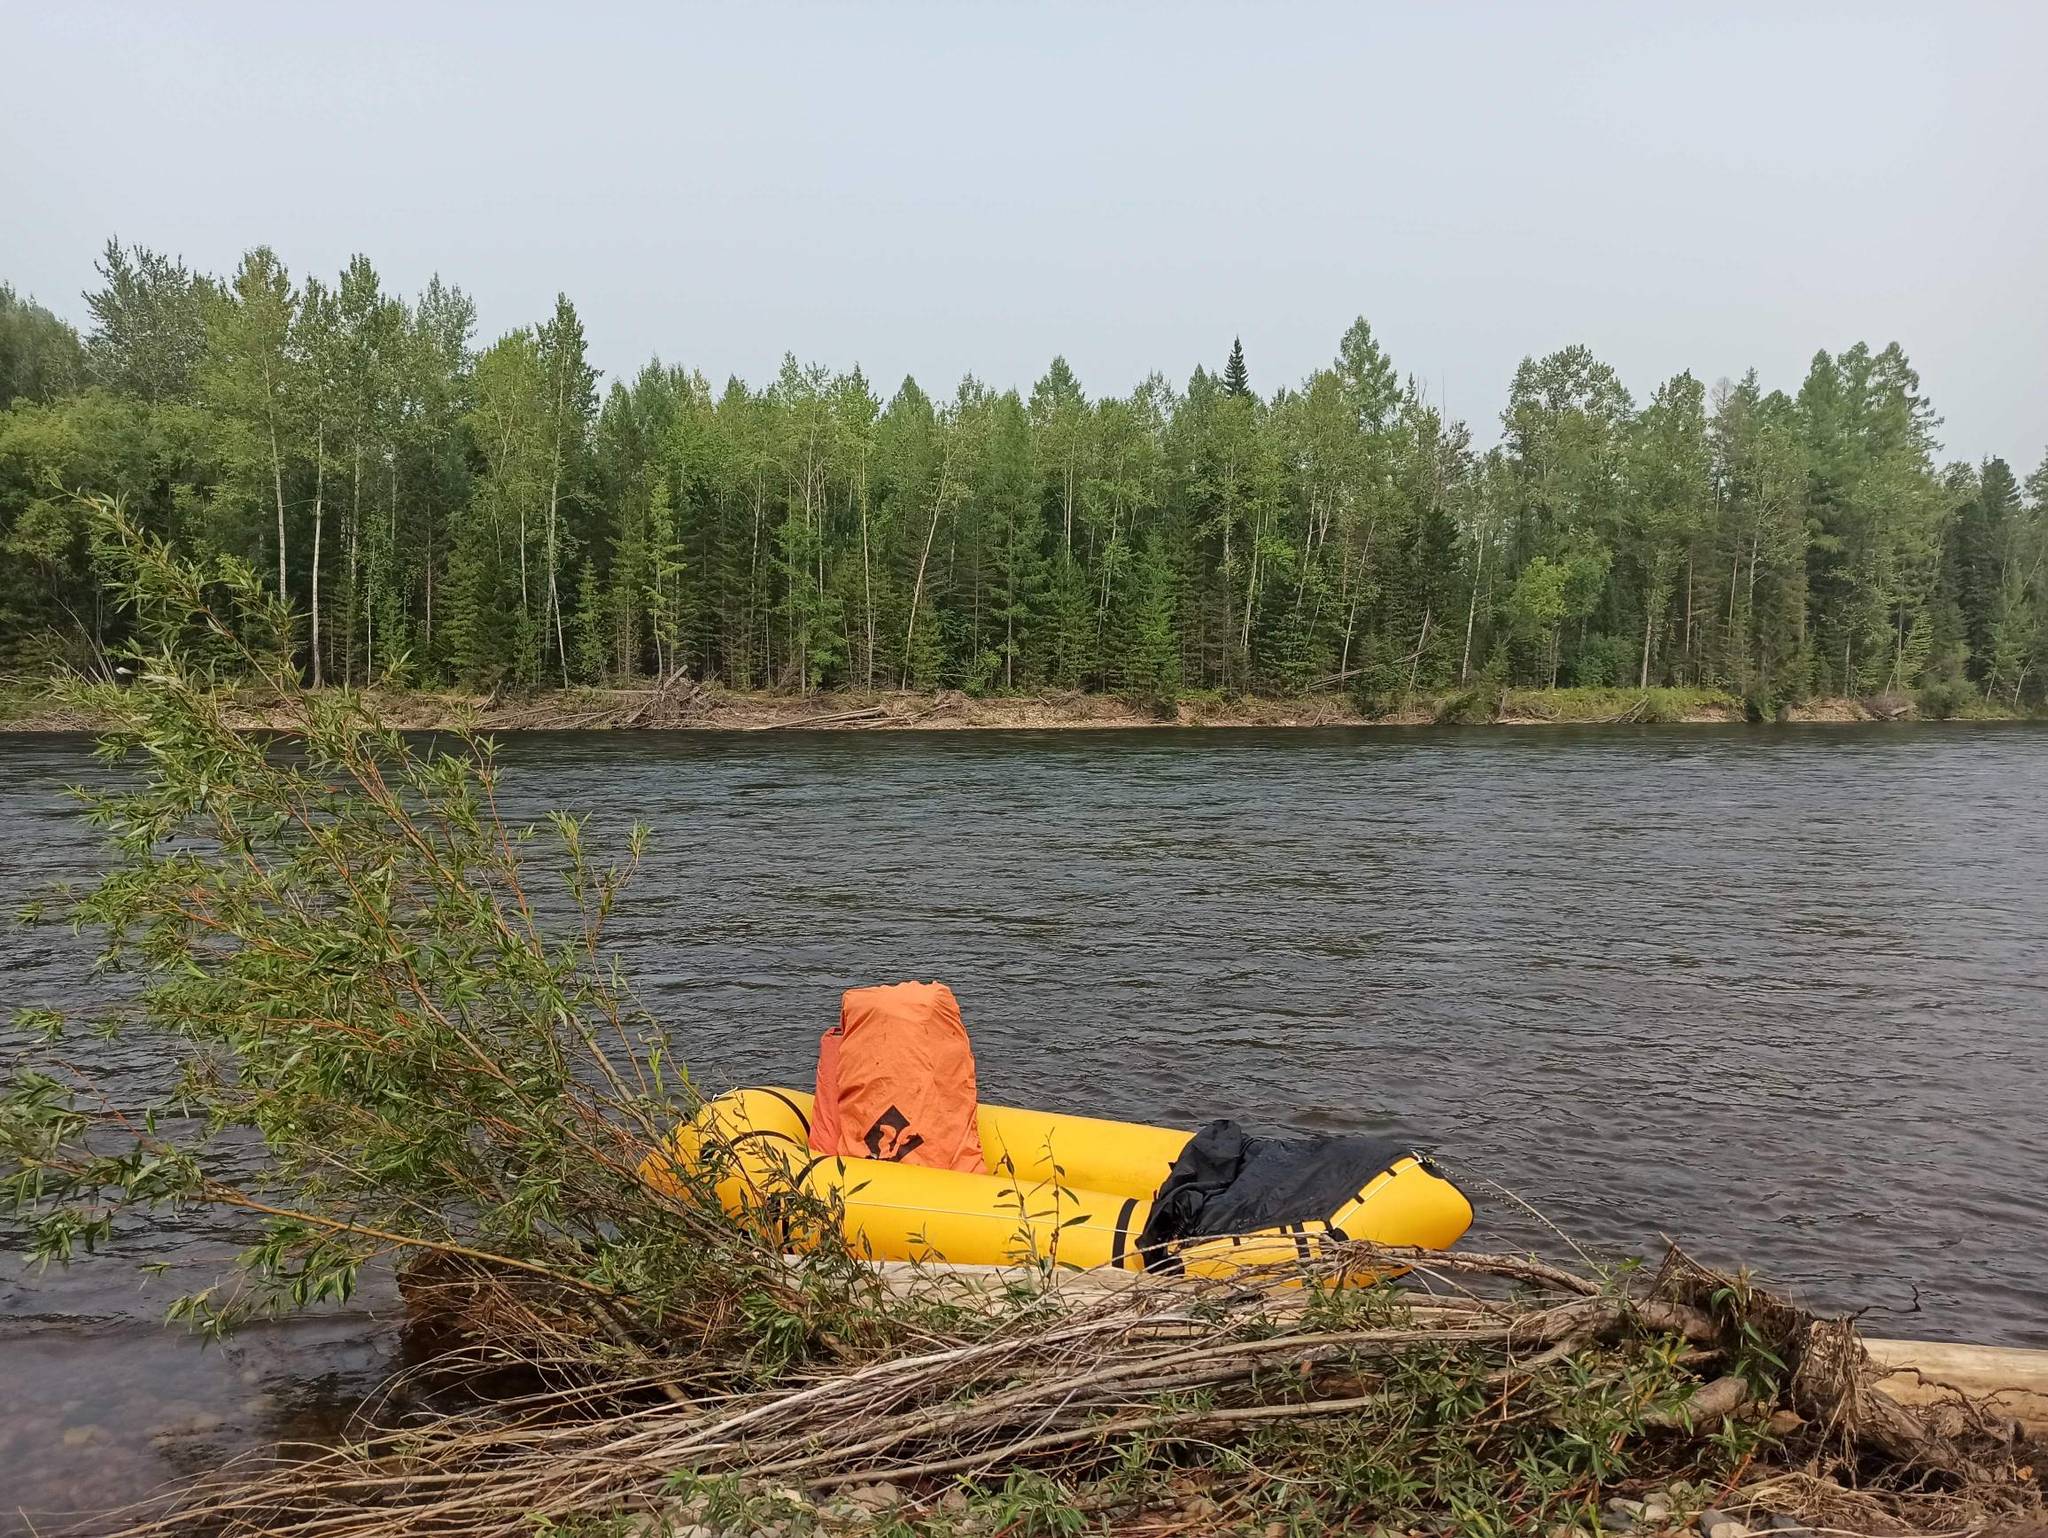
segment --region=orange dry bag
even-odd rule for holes
[[[986,1174],[977,1126],[977,1086],[972,1052],[955,997],[946,984],[916,982],[849,990],[842,997],[841,1023],[821,1039],[816,1097],[809,1146],[821,1154],[868,1158]]]

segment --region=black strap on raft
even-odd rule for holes
[[[841,1160],[847,1156],[834,1153],[814,1153],[795,1175],[791,1182],[792,1189],[802,1189],[810,1173],[822,1162]]]
[[[783,1142],[799,1148],[807,1146],[787,1134],[773,1129],[751,1129],[724,1140],[723,1147],[732,1148],[752,1140],[775,1141]]]
[[[769,1094],[784,1104],[798,1119],[803,1128],[804,1136],[807,1142],[812,1129],[810,1119],[790,1096],[776,1088],[765,1088],[762,1092]]]
[[[1123,1269],[1129,1235],[1129,1226],[1137,1198],[1126,1198],[1116,1217],[1112,1243],[1111,1266],[1115,1269]]]

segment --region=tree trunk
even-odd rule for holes
[[[312,687],[319,688],[323,683],[320,595],[320,566],[324,510],[324,418],[316,426],[316,446],[315,453],[316,477],[313,510],[313,540],[310,577],[311,671]]]
[[[1074,467],[1071,453],[1064,468],[1063,504],[1065,545],[1067,552],[1071,555],[1073,544]]]
[[[937,524],[941,515],[950,468],[951,448],[950,443],[942,456],[937,485],[934,492],[932,513],[927,537],[917,570],[906,633],[904,660],[904,679],[908,682],[913,639],[928,562],[935,538]]]
[[[1097,619],[1097,646],[1100,651],[1111,594],[1111,575],[1112,559],[1118,526],[1118,506],[1116,500],[1111,499],[1112,519],[1108,539],[1103,555],[1103,579]]]
[[[1338,671],[1343,673],[1348,671],[1349,652],[1353,640],[1358,602],[1356,591],[1353,586],[1351,563],[1348,556],[1339,564],[1342,580],[1338,599],[1347,605],[1347,615]]]
[[[570,678],[566,663],[566,650],[561,606],[554,572],[551,568],[549,576],[549,601],[554,615],[554,629],[562,686],[565,690],[570,687]]]
[[[530,623],[530,608],[528,562],[528,549],[529,535],[527,509],[524,498],[520,498],[519,515],[520,613],[523,627]]]
[[[1223,656],[1222,677],[1227,687],[1231,676],[1231,650],[1228,641],[1234,608],[1232,545],[1231,540],[1233,520],[1230,512],[1226,510],[1223,521],[1223,533],[1221,571],[1224,603],[1222,646]],[[1203,630],[1207,632],[1210,620],[1206,612],[1203,618]]]
[[[1257,592],[1260,569],[1263,528],[1263,517],[1262,512],[1255,523],[1252,536],[1253,544],[1242,631],[1241,647],[1247,659],[1249,655],[1249,631]]]
[[[869,503],[868,492],[864,484],[860,493],[860,525],[863,571],[866,646],[865,669],[866,688],[871,693],[874,688],[874,669],[876,650],[876,624],[871,561]]]
[[[544,544],[547,589],[543,625],[543,653],[545,645],[545,631],[551,613],[563,688],[569,687],[557,575],[557,539],[560,473],[559,436],[552,472]]]
[[[367,616],[368,609],[363,600],[359,572],[362,461],[360,441],[354,445],[352,461],[351,509],[348,522],[347,555],[348,579],[348,600],[345,621],[346,634],[343,651],[342,669],[345,682],[354,678],[354,658],[355,624],[359,609]]]
[[[430,516],[425,523],[424,595],[423,651],[425,658],[431,659],[433,648],[435,554],[433,542],[433,526]]]
[[[755,638],[753,627],[758,597],[758,576],[760,545],[765,495],[765,489],[757,472],[755,478],[752,502],[753,508],[753,528],[745,612],[746,630],[746,684],[751,686],[753,679],[753,659],[752,654]],[[763,663],[772,665],[772,653]]]
[[[1411,672],[1408,690],[1410,695],[1414,694],[1418,683],[1420,658],[1426,646],[1431,624],[1432,610],[1427,604],[1416,647],[1411,657]]]
[[[1459,677],[1461,687],[1468,681],[1470,656],[1476,619],[1476,607],[1481,585],[1485,550],[1485,535],[1482,531],[1475,562],[1472,587],[1468,603],[1468,617]]]
[[[281,457],[274,420],[269,421],[269,439],[271,451],[277,522],[279,597],[288,600],[286,556],[286,516],[282,485]]]
[[[1753,529],[1750,555],[1746,607],[1746,632],[1744,644],[1746,659],[1754,646],[1756,638],[1755,592],[1757,572],[1759,534]],[[1761,672],[1761,661],[1760,648],[1756,648],[1759,653],[1757,660],[1757,672]]]

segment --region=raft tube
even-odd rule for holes
[[[776,1196],[798,1190],[840,1216],[844,1244],[863,1258],[973,1265],[1048,1263],[1075,1269],[1143,1270],[1163,1264],[1194,1276],[1214,1277],[1287,1260],[1316,1258],[1326,1235],[1390,1245],[1446,1248],[1463,1235],[1473,1219],[1464,1193],[1415,1155],[1400,1156],[1324,1217],[1240,1236],[1186,1240],[1166,1256],[1141,1254],[1139,1244],[1157,1192],[1192,1132],[991,1105],[979,1106],[979,1137],[992,1174],[966,1173],[863,1158],[817,1155],[808,1145],[812,1095],[792,1089],[753,1087],[712,1100],[641,1165],[641,1178],[671,1197],[685,1198],[687,1176],[698,1167],[707,1141],[724,1149],[716,1187],[719,1204],[736,1216],[766,1214]],[[785,1235],[798,1248],[813,1247],[821,1236]]]

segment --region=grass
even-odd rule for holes
[[[1727,691],[1709,687],[1656,687],[1645,689],[1604,686],[1549,689],[1502,689],[1484,684],[1444,694],[1427,704],[1433,719],[1439,725],[1477,725],[1504,722],[1576,724],[1630,723],[1665,724],[1697,720],[1741,720],[1743,703]]]
[[[1586,687],[1549,690],[1508,690],[1503,717],[1521,717],[1569,723],[1595,723],[1626,720],[1648,724],[1666,724],[1701,718],[1741,719],[1742,701],[1722,689],[1703,687],[1654,687],[1645,689],[1617,687]]]
[[[1514,688],[1479,682],[1465,687],[1393,697],[1365,718],[1398,724],[1431,721],[1438,725],[1553,724],[1665,724],[1756,719],[1828,720],[1905,719],[1982,722],[2041,718],[2041,706],[2018,708],[1986,698],[1969,685],[1927,684],[1914,693],[1912,709],[1902,717],[1845,698],[1801,701],[1787,717],[1767,703],[1753,712],[1738,695],[1713,686]],[[772,691],[700,690],[687,710],[622,722],[653,690],[644,682],[509,694],[501,699],[452,688],[380,684],[363,691],[370,709],[392,726],[415,731],[477,725],[493,730],[602,728],[624,724],[655,727],[799,724],[799,717],[828,717],[884,702],[915,725],[939,707],[940,696],[846,690],[814,694],[805,699]],[[1031,692],[987,694],[981,725],[1113,724],[1118,706],[1141,718],[1170,719],[1176,705],[1183,720],[1197,725],[1356,720],[1354,697],[1337,691],[1287,697],[1188,687],[1168,701],[1076,691],[1062,720],[1062,700]],[[105,723],[101,716],[60,695],[59,681],[18,677],[0,682],[0,730],[92,730]],[[1011,701],[1023,710],[1051,704],[1051,720],[1041,710],[1028,720],[1004,721],[1002,707]],[[258,690],[247,697],[253,725],[261,714]]]
[[[29,719],[47,707],[49,700],[48,685],[40,680],[0,680],[0,729],[4,729],[17,721]]]
[[[1931,683],[1922,686],[1914,696],[1916,716],[1924,720],[1967,721],[2023,720],[2024,714],[2012,706],[1988,698],[1969,685],[1954,683]]]

